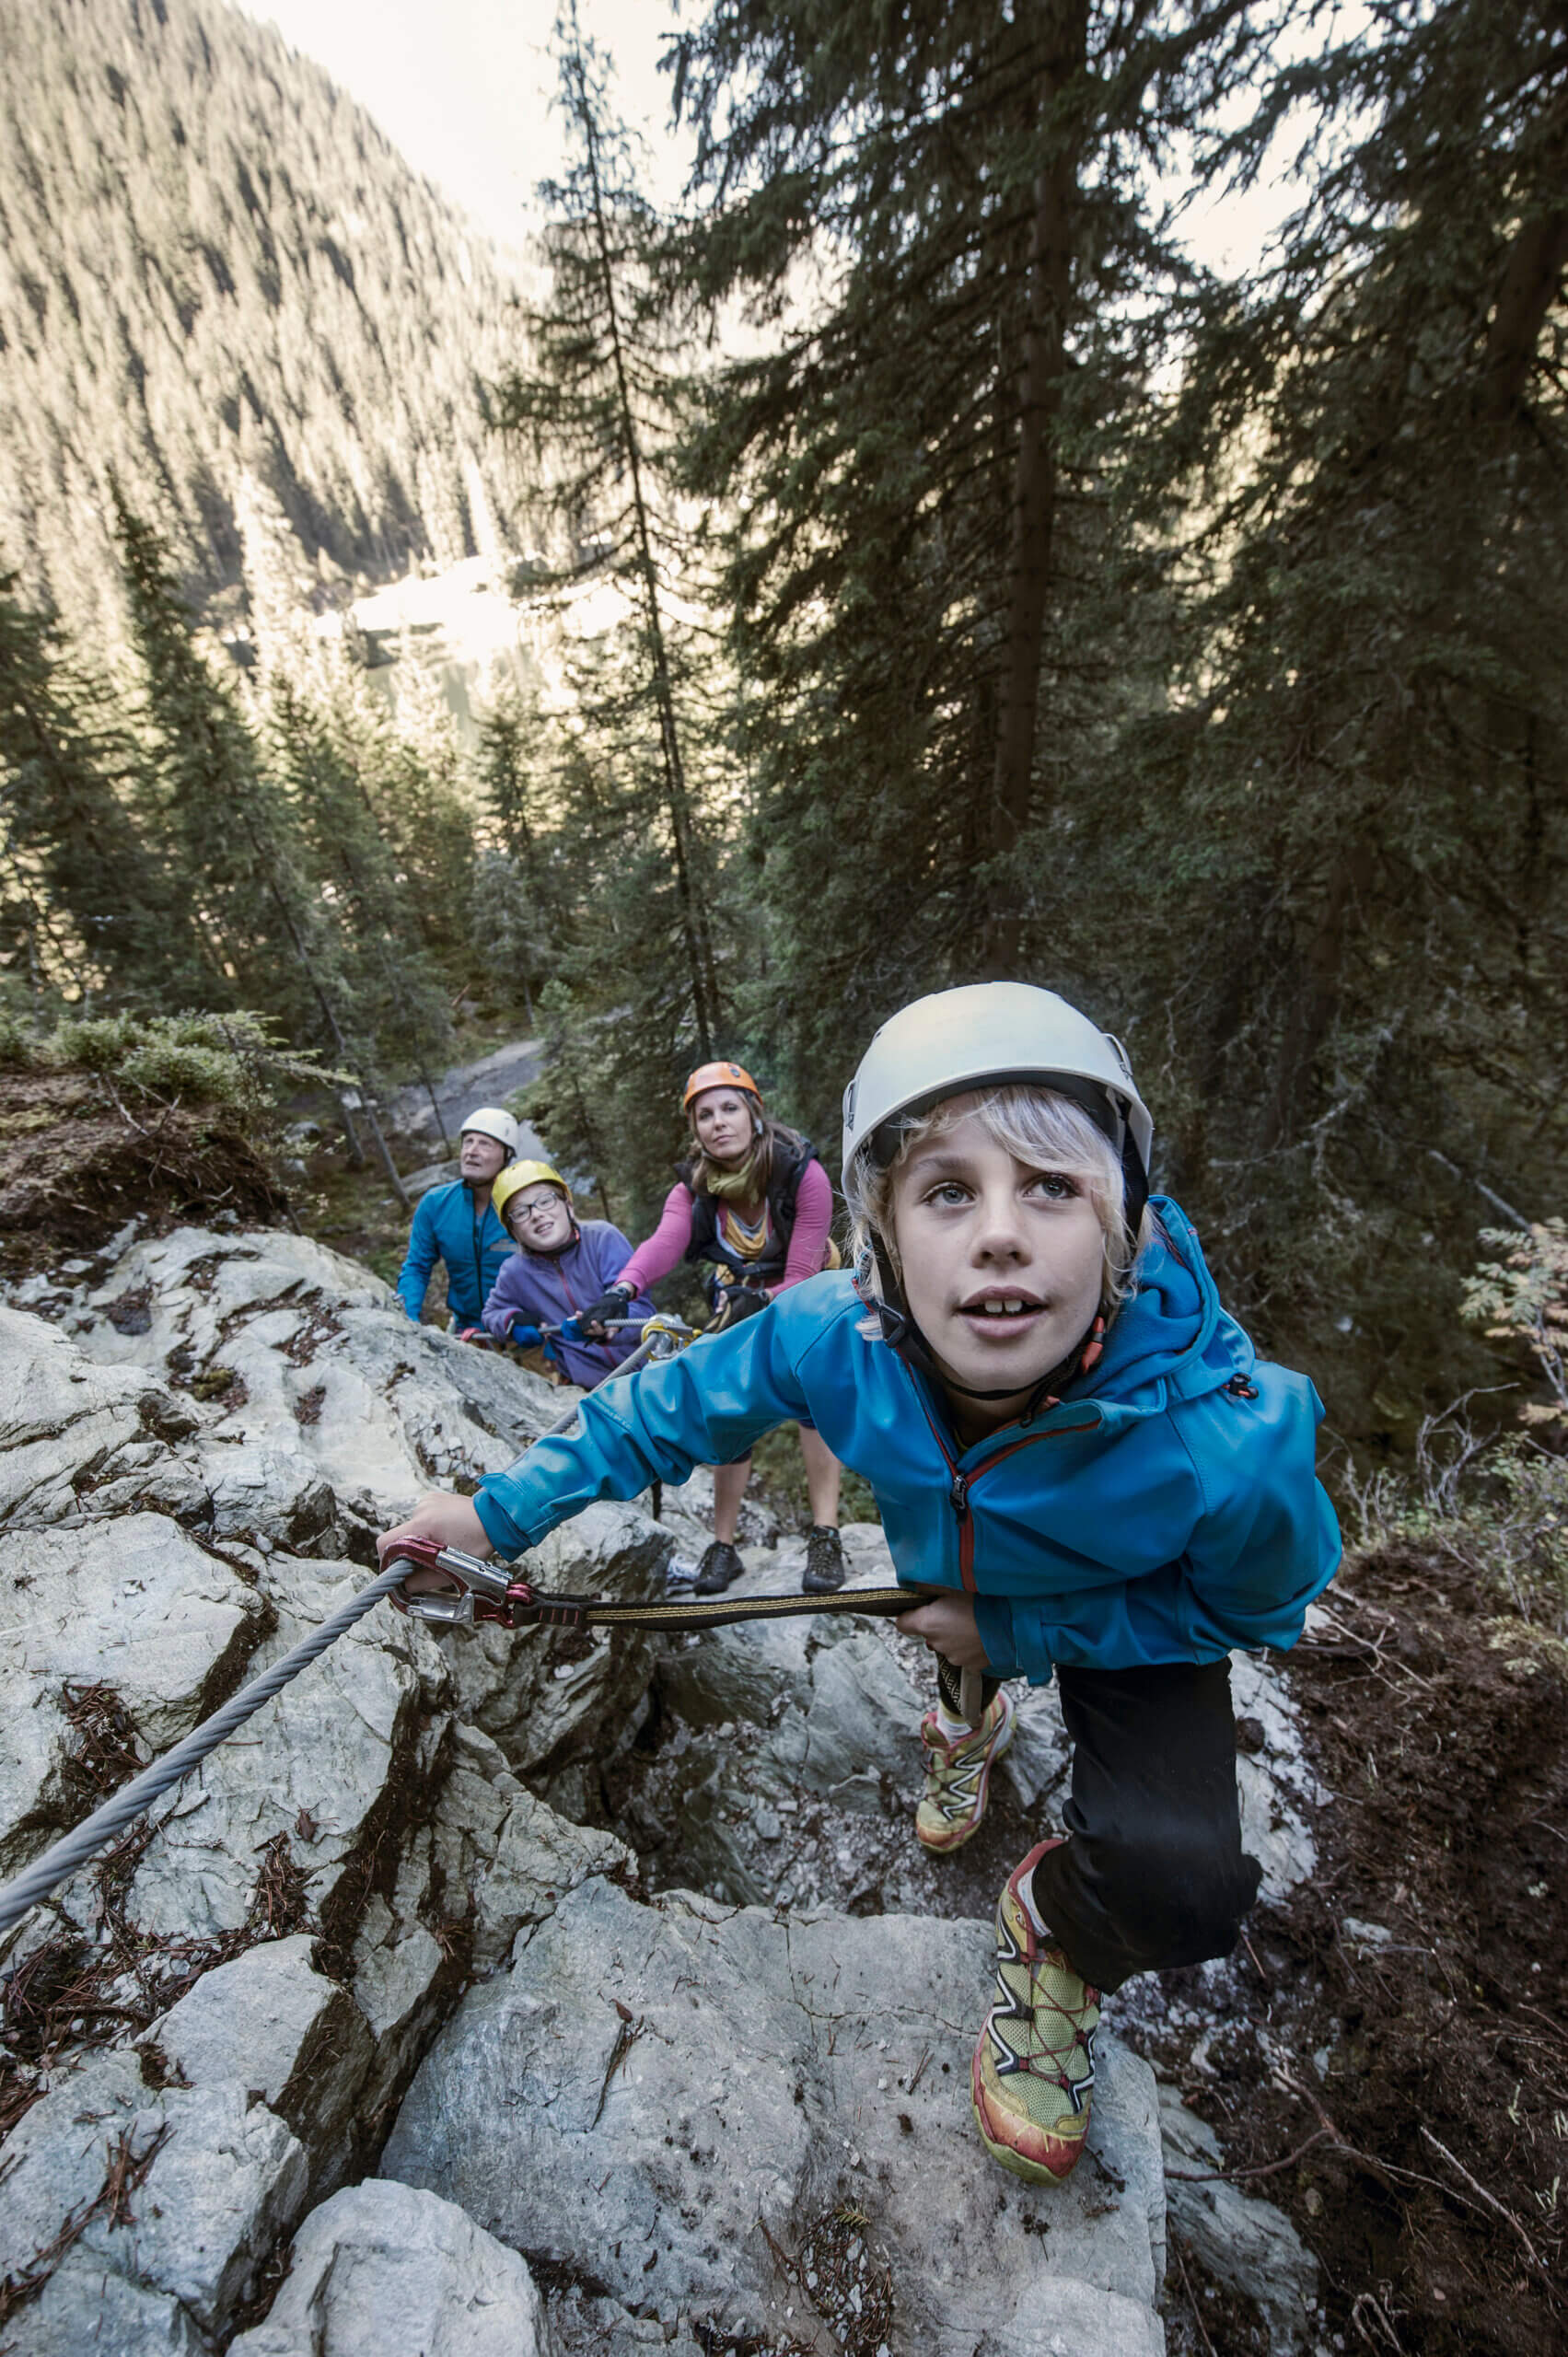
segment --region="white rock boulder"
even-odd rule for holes
[[[541,2300],[523,2258],[482,2231],[455,2204],[401,2185],[374,2180],[340,2191],[310,2214],[296,2238],[288,2273],[265,2322],[230,2343],[230,2357],[552,2357],[553,2343]]]
[[[546,1923],[518,1937],[509,1971],[470,1991],[422,2064],[384,2154],[383,2173],[446,2195],[511,2247],[575,2265],[591,2249],[601,2287],[630,2308],[701,2316],[726,2333],[784,2331],[789,2309],[828,2320],[798,2255],[847,2204],[858,2217],[869,2262],[863,2301],[882,2282],[890,2305],[888,2343],[907,2357],[1051,2350],[1052,2333],[1074,2333],[1067,2347],[1132,2357],[1164,2347],[1153,2307],[1163,2269],[1164,2202],[1153,2073],[1112,2043],[1101,2061],[1089,2154],[1066,2189],[1033,2189],[998,2170],[982,2151],[969,2118],[969,2068],[994,1961],[990,1928],[970,1922],[828,1915],[780,1922],[760,1910],[727,1911],[678,1896],[648,1908],[597,1876],[563,1899]]]

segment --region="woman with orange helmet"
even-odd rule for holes
[[[767,1114],[757,1083],[739,1063],[723,1060],[701,1064],[688,1078],[681,1103],[693,1141],[653,1235],[638,1247],[613,1286],[577,1321],[586,1334],[623,1315],[625,1302],[670,1272],[683,1260],[708,1263],[714,1271],[709,1289],[717,1324],[726,1328],[766,1307],[773,1295],[839,1262],[830,1238],[833,1207],[830,1184],[808,1141]],[[803,1586],[807,1593],[829,1593],[843,1585],[844,1562],[838,1529],[840,1466],[817,1432],[802,1424],[801,1441],[812,1515]],[[695,1592],[713,1595],[728,1587],[744,1567],[733,1542],[750,1468],[750,1454],[714,1468],[714,1538],[700,1563]]]

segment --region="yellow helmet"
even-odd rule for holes
[[[525,1187],[542,1182],[557,1188],[563,1196],[569,1214],[575,1218],[570,1187],[560,1172],[548,1163],[536,1159],[525,1159],[507,1165],[496,1178],[492,1190],[492,1202],[498,1217],[505,1224],[505,1205],[512,1197]]]

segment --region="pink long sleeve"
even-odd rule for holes
[[[833,1215],[832,1190],[823,1167],[813,1157],[802,1174],[796,1196],[796,1210],[783,1276],[771,1290],[775,1294],[819,1271]],[[669,1190],[656,1231],[637,1248],[617,1282],[633,1283],[640,1295],[679,1265],[691,1239],[694,1199],[684,1182],[679,1181]]]
[[[678,1180],[668,1192],[659,1222],[653,1235],[641,1243],[621,1273],[618,1283],[633,1282],[636,1295],[645,1294],[650,1285],[668,1274],[679,1263],[691,1239],[693,1198],[684,1182]]]
[[[775,1294],[820,1271],[833,1213],[833,1200],[830,1183],[821,1164],[813,1157],[802,1174],[796,1196],[796,1213],[786,1255],[784,1272],[778,1285],[772,1289]]]

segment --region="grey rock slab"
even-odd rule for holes
[[[261,1945],[208,1972],[152,2028],[143,2044],[160,2054],[171,2081],[193,2087],[237,2083],[249,2093],[258,2090],[266,2103],[299,2137],[310,2157],[313,2186],[331,2183],[345,2165],[352,2143],[355,2100],[371,2070],[374,2048],[365,2018],[347,1991],[314,1968],[310,1936],[299,1934]]]
[[[1213,2130],[1184,2105],[1175,2087],[1159,2087],[1159,2120],[1167,2172],[1166,2183],[1169,2222],[1215,2278],[1257,2305],[1266,2320],[1272,2357],[1288,2357],[1312,2344],[1318,2282],[1317,2260],[1302,2243],[1290,2219],[1280,2210],[1217,2178],[1202,2183],[1189,2180],[1223,2166],[1221,2149]]]
[[[772,1724],[781,1700],[805,1711],[811,1701],[811,1623],[803,1620],[763,1620],[699,1632],[676,1642],[658,1667],[660,1695],[678,1716],[694,1727],[708,1728],[734,1720],[765,1727]]]
[[[460,1716],[496,1742],[515,1770],[528,1773],[587,1755],[614,1741],[616,1729],[638,1704],[652,1677],[653,1653],[649,1640],[633,1631],[597,1631],[586,1647],[545,1628],[511,1632],[487,1626],[443,1634],[440,1641],[451,1673]],[[630,1506],[600,1502],[545,1538],[528,1556],[528,1574],[541,1588],[572,1594],[595,1594],[628,1600],[662,1596],[670,1534]]]
[[[259,1624],[259,1601],[230,1567],[208,1555],[172,1522],[155,1515],[134,1514],[109,1522],[13,1532],[0,1559],[0,1630],[8,1672],[0,1685],[0,1873],[12,1874],[97,1802],[91,1786],[65,1776],[74,1738],[63,1699],[66,1683],[110,1687],[126,1710],[145,1761],[185,1736],[238,1673]]]
[[[149,1814],[154,1832],[130,1887],[127,1921],[150,1937],[206,1936],[244,1925],[257,1881],[260,1852],[281,1834],[305,1875],[308,1903],[318,1913],[332,1896],[412,1741],[420,1689],[402,1621],[379,1608],[342,1637]],[[250,1664],[255,1674],[291,1647],[365,1580],[358,1566],[332,1566],[273,1556],[266,1576],[279,1605],[278,1629]],[[75,1908],[82,1886],[72,1885],[66,1901]]]
[[[1236,1654],[1231,1660],[1232,1701],[1237,1718],[1253,1718],[1262,1728],[1263,1747],[1253,1755],[1238,1750],[1237,1764],[1244,1848],[1263,1865],[1261,1895],[1278,1901],[1316,1871],[1317,1852],[1311,1816],[1330,1797],[1306,1759],[1297,1709],[1274,1658]]]
[[[366,1270],[308,1238],[266,1230],[223,1237],[192,1227],[134,1248],[92,1297],[91,1322],[80,1338],[93,1357],[127,1367],[164,1368],[175,1355],[188,1376],[226,1370],[238,1383],[198,1411],[203,1438],[181,1464],[190,1512],[209,1491],[223,1532],[298,1544],[305,1534],[304,1509],[325,1495],[371,1521],[401,1517],[423,1489],[501,1470],[557,1411],[551,1387],[514,1364],[408,1321],[390,1289]],[[115,1323],[116,1305],[146,1295],[145,1311]]]
[[[1015,1681],[1007,1687],[1016,1710],[1014,1738],[1003,1761],[1003,1769],[1024,1807],[1031,1809],[1053,1796],[1065,1782],[1071,1762],[1071,1748],[1063,1722],[1055,1687],[1030,1687]]]
[[[482,1104],[502,1104],[538,1077],[540,1047],[535,1040],[521,1040],[504,1045],[473,1062],[453,1067],[436,1079],[435,1089],[440,1110],[439,1121],[425,1086],[412,1085],[395,1092],[382,1106],[384,1122],[390,1132],[438,1142],[443,1123],[455,1150],[462,1120]],[[547,1159],[546,1149],[527,1123],[520,1124],[523,1156]]]
[[[120,1451],[183,1420],[173,1397],[135,1369],[122,1372],[98,1367],[74,1342],[42,1318],[0,1305],[0,1527],[82,1518],[84,1492],[94,1480],[114,1469]]]
[[[215,2330],[252,2288],[259,2263],[298,2214],[306,2197],[308,2174],[305,2152],[282,2120],[235,2084],[189,2091],[145,2088],[134,2056],[117,2051],[95,2054],[59,2079],[16,2127],[6,2143],[6,2202],[0,2206],[0,2274],[21,2274],[66,2225],[92,2209],[75,2247],[81,2260],[97,2259],[133,2282],[174,2296],[205,2331]],[[111,2165],[121,2154],[147,2166],[116,2223],[101,2198]]]
[[[761,2222],[786,2251],[834,2204],[853,2200],[891,2259],[900,2357],[970,2357],[975,2347],[1014,2347],[1063,2281],[1081,2284],[1095,2314],[1151,2313],[1163,2257],[1164,2201],[1154,2083],[1146,2066],[1110,2041],[1103,2054],[1088,2154],[1066,2189],[1033,2189],[994,2167],[970,2126],[969,2069],[994,1964],[990,1927],[964,1922],[824,1915],[781,1922],[758,1910],[725,1911],[677,1894],[647,1908],[597,1877],[566,1897],[548,1922],[518,1941],[509,1970],[470,1991],[420,2067],[382,2160],[385,2173],[447,2195],[505,2242],[594,2272],[609,2294],[636,2307],[669,2303],[730,2328],[782,2320],[785,2290]]]
[[[522,2258],[482,2230],[452,2202],[386,2180],[371,2180],[341,2191],[309,2214],[296,2237],[289,2270],[266,2321],[230,2343],[230,2357],[552,2357],[552,2340],[543,2303]]]
[[[379,1895],[373,1895],[364,1912],[354,1949],[354,1997],[380,2049],[403,2037],[424,2005],[445,1962],[443,1950],[426,1924],[397,1915]]]
[[[33,2303],[11,2319],[9,2348],[25,2357],[204,2357],[207,2344],[179,2301],[167,2293],[150,2291],[120,2276],[106,2262],[76,2250],[70,2251]]]
[[[806,1712],[811,1701],[811,1662],[824,1647],[867,1633],[865,1621],[826,1615],[752,1623],[699,1632],[676,1643],[659,1667],[659,1688],[672,1709],[694,1726],[704,1727],[733,1719],[766,1727],[786,1701]],[[794,1538],[770,1547],[748,1546],[741,1550],[745,1571],[726,1594],[738,1597],[767,1594],[798,1594],[805,1563],[805,1540]],[[894,1573],[879,1525],[848,1525],[841,1533],[847,1562],[846,1589],[893,1585]]]
[[[812,1699],[807,1715],[807,1749],[800,1774],[807,1790],[829,1796],[853,1778],[891,1771],[900,1783],[913,1785],[917,1773],[911,1738],[917,1736],[925,1702],[905,1675],[889,1645],[867,1630],[817,1653],[812,1665]]]
[[[459,1764],[446,1780],[433,1822],[433,1860],[447,1916],[455,1915],[459,1894],[468,1894],[473,1969],[486,1971],[505,1956],[520,1929],[543,1920],[565,1894],[593,1875],[634,1871],[635,1857],[613,1833],[571,1822],[507,1774],[489,1782]]]

